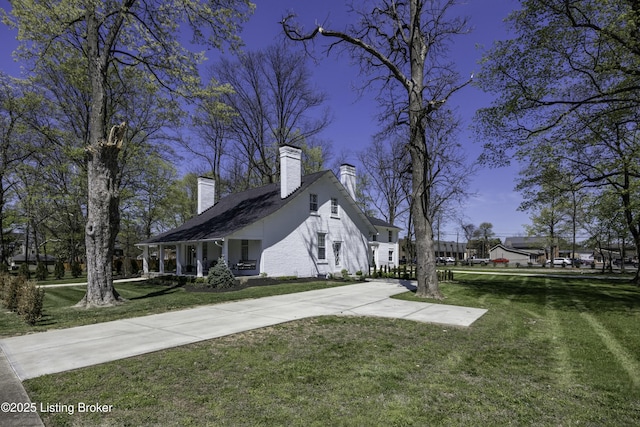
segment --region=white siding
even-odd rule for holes
[[[377,227],[378,233],[376,242],[372,242],[372,247],[376,247],[374,260],[377,267],[386,266],[399,266],[399,254],[398,233],[398,229],[389,228],[379,226],[381,227]],[[393,251],[392,261],[389,261],[389,251]],[[389,242],[389,231],[392,231],[392,240]],[[374,253],[373,249],[371,253]]]
[[[339,190],[331,178],[323,177],[273,215],[232,235],[230,239],[262,239],[259,272],[273,277],[294,275],[301,277],[311,277],[333,273],[340,273],[343,268],[352,274],[359,270],[366,271],[368,267],[368,229],[364,221]],[[319,233],[326,233],[326,260],[317,260],[317,235]],[[309,193],[318,194],[318,213],[311,213],[309,207]],[[341,265],[335,265],[334,242],[341,242]],[[331,214],[331,198],[336,198],[339,205],[338,218]]]

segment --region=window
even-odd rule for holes
[[[318,210],[318,199],[317,194],[310,194],[310,211],[313,212],[317,212]]]
[[[393,242],[393,232],[394,231],[390,230],[388,232],[388,242]]]
[[[241,260],[249,260],[249,245],[248,240],[241,240]]]
[[[317,242],[318,254],[318,260],[326,260],[326,234],[324,233],[318,233],[317,238],[318,244]]]
[[[393,250],[389,250],[388,256],[388,260],[389,262],[393,262],[393,252],[394,254]]]
[[[331,214],[335,216],[339,215],[338,214],[338,200],[335,198],[331,198]]]
[[[333,244],[334,258],[335,262],[335,266],[339,266],[341,262],[341,242],[334,242]]]
[[[377,241],[377,234],[373,234],[372,237],[372,241],[375,242]]]

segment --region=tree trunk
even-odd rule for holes
[[[113,286],[113,278],[112,267],[116,237],[119,230],[119,194],[116,178],[118,171],[118,154],[121,142],[113,141],[113,134],[124,133],[124,124],[112,129],[110,140],[100,142],[87,148],[88,160],[88,194],[87,221],[85,231],[87,282],[87,291],[84,297],[76,306],[91,307],[111,306],[122,300]]]
[[[107,80],[109,65],[109,53],[117,37],[123,17],[119,16],[104,41],[100,32],[100,20],[94,8],[88,6],[85,12],[86,28],[86,53],[88,61],[88,70],[91,86],[91,107],[89,116],[87,156],[88,189],[87,220],[85,231],[87,282],[87,292],[77,307],[96,307],[111,306],[122,300],[113,286],[113,274],[112,269],[115,241],[119,228],[119,221],[118,154],[122,145],[127,123],[112,127],[107,139]]]
[[[428,171],[430,156],[426,143],[425,126],[424,122],[432,111],[432,106],[424,106],[423,89],[425,55],[427,51],[422,32],[413,26],[419,26],[420,18],[420,12],[417,2],[412,1],[410,5],[411,26],[410,59],[411,80],[407,83],[409,130],[410,134],[409,149],[411,157],[412,175],[412,213],[416,239],[417,261],[416,270],[417,286],[416,297],[443,299],[438,283],[435,258],[432,217],[435,213],[430,209],[431,198],[429,192],[432,185]]]

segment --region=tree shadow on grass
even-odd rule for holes
[[[640,291],[638,287],[621,282],[582,279],[578,278],[521,278],[520,280],[512,278],[505,280],[496,277],[489,279],[479,278],[459,280],[459,285],[465,288],[467,296],[480,298],[489,294],[498,299],[508,299],[512,301],[533,304],[537,304],[541,306],[550,305],[554,308],[569,311],[620,312],[627,312],[631,310],[640,310]]]
[[[162,289],[147,293],[147,294],[129,298],[126,299],[133,301],[134,300],[139,300],[157,297],[167,295],[173,293],[177,289],[182,288],[182,285],[178,284],[175,284],[171,286],[163,287]]]

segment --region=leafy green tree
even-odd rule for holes
[[[240,24],[251,10],[253,5],[243,0],[213,0],[209,1],[177,0],[159,3],[151,0],[126,0],[102,3],[82,0],[68,0],[57,2],[24,1],[12,4],[11,16],[5,16],[5,20],[19,28],[19,38],[23,41],[20,52],[24,58],[31,59],[37,73],[39,64],[57,64],[61,68],[68,66],[67,60],[76,61],[78,73],[83,76],[88,88],[86,99],[81,99],[89,106],[86,127],[85,149],[88,187],[87,222],[85,228],[85,237],[88,283],[87,292],[79,306],[108,306],[116,303],[120,297],[113,287],[112,262],[116,237],[119,227],[119,189],[116,182],[120,170],[119,153],[128,135],[126,121],[116,127],[109,124],[110,81],[112,76],[126,83],[126,69],[135,68],[144,71],[148,83],[173,96],[191,96],[199,91],[198,64],[204,59],[202,54],[189,51],[179,43],[182,29],[179,24],[184,22],[192,29],[192,43],[220,47],[227,42],[237,45],[238,41],[236,34]]]
[[[516,37],[496,43],[485,57],[478,82],[484,89],[498,96],[492,107],[479,111],[478,120],[481,138],[488,141],[483,159],[490,163],[504,164],[514,154],[519,160],[534,156],[545,159],[544,164],[556,163],[571,171],[582,188],[613,189],[623,209],[622,218],[636,246],[640,246],[640,216],[635,196],[639,183],[640,143],[638,136],[640,117],[640,61],[639,36],[640,8],[635,0],[604,1],[527,0],[522,2],[522,8],[511,15],[509,19]],[[640,285],[640,271],[633,280]]]
[[[40,94],[31,82],[10,77],[0,72],[0,249],[1,263],[8,266],[9,244],[5,232],[16,228],[15,216],[11,214],[10,204],[16,195],[17,175],[17,170],[34,155],[40,145],[30,126],[37,118],[40,111],[41,99]]]
[[[483,222],[474,230],[473,235],[474,238],[478,243],[475,245],[480,248],[480,258],[489,258],[489,252],[494,243],[499,243],[500,243],[499,239],[497,242],[492,238],[495,236],[495,232],[493,230],[493,224],[488,222]]]

